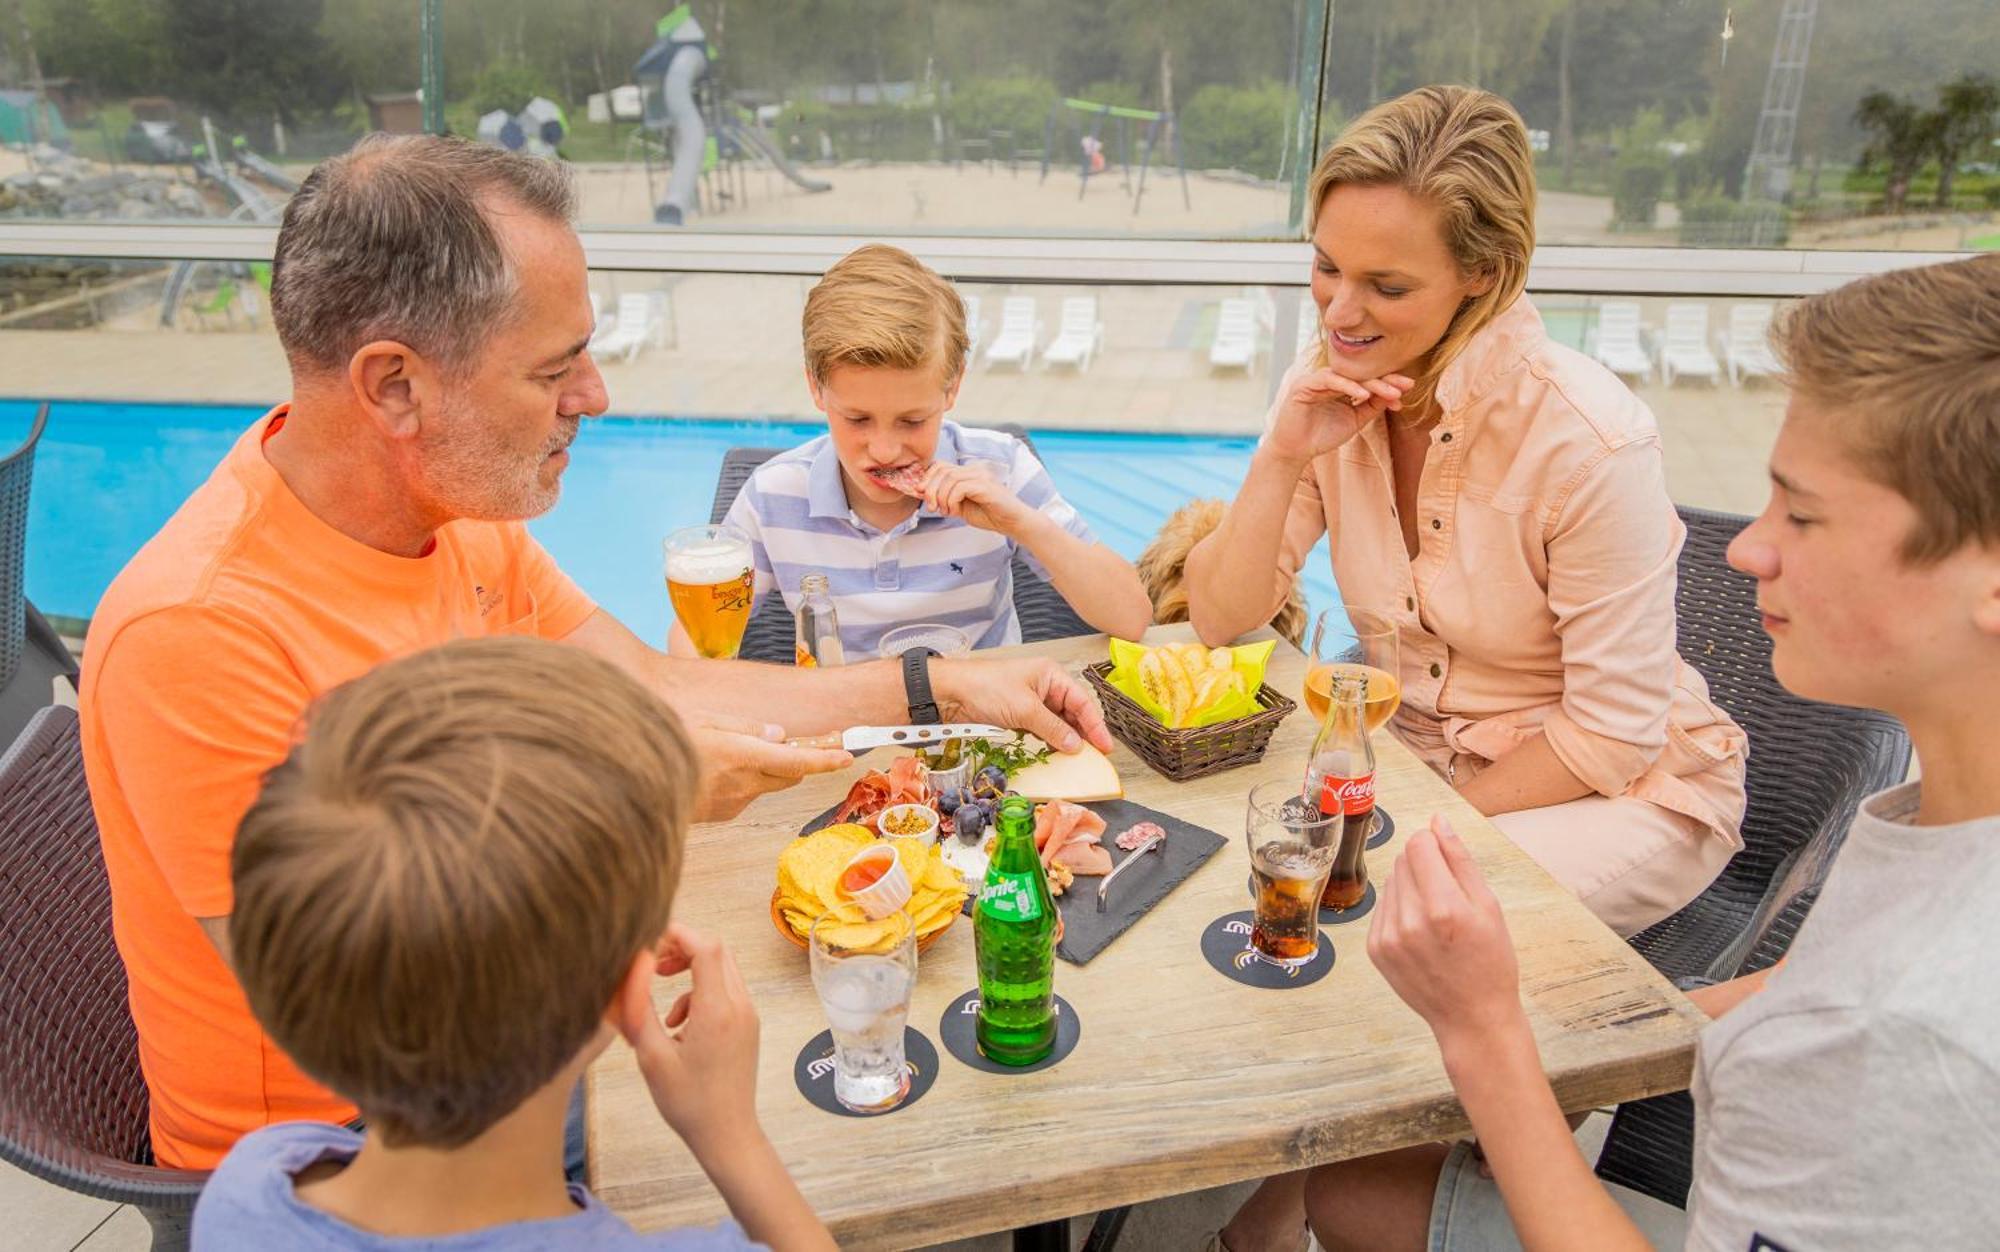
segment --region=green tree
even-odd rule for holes
[[[1984,147],[1995,134],[1995,113],[2000,110],[2000,84],[1986,74],[1969,73],[1940,88],[1932,139],[1940,170],[1934,204],[1945,209],[1951,205],[1954,176],[1958,165],[1967,151]]]
[[[320,30],[324,0],[162,0],[162,37],[170,59],[173,91],[204,111],[233,123],[278,116],[293,127],[303,115],[322,112],[343,94],[347,78]]]
[[[1862,96],[1855,109],[1855,121],[1876,137],[1861,154],[1864,167],[1880,162],[1886,169],[1885,210],[1890,213],[1902,212],[1910,183],[1937,147],[1937,133],[1943,116],[1936,111],[1922,109],[1904,97],[1877,90]]]

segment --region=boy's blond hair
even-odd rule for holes
[[[1771,336],[1795,392],[1836,428],[1862,472],[1906,498],[1917,512],[1918,522],[1904,543],[1903,558],[1914,564],[1936,562],[1968,543],[2000,546],[2000,256],[1979,258],[1885,272],[1800,301],[1779,318]]]
[[[354,1102],[387,1144],[454,1148],[474,1139],[548,1083],[591,1041],[635,956],[665,931],[698,773],[691,743],[669,707],[611,664],[574,647],[524,638],[462,640],[388,664],[327,694],[311,712],[307,730],[242,821],[232,855],[235,902],[228,929],[233,963],[259,1022],[304,1071]]]
[[[806,299],[802,322],[806,366],[814,379],[823,384],[833,369],[842,365],[909,370],[940,362],[947,387],[961,376],[969,349],[964,305],[954,286],[907,252],[887,245],[869,244],[855,250],[830,267]]]

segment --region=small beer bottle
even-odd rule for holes
[[[795,664],[800,667],[837,666],[845,663],[835,608],[831,597],[828,576],[816,572],[804,575],[801,580],[801,601],[796,617],[795,646]]]
[[[997,843],[974,911],[973,926],[980,1003],[974,1030],[981,1054],[1003,1065],[1027,1066],[1046,1058],[1054,1048],[1056,1031],[1053,990],[1057,913],[1034,842],[1034,807],[1025,797],[1009,796],[1001,800],[997,820]]]
[[[1320,901],[1323,906],[1339,909],[1352,908],[1364,899],[1368,885],[1364,845],[1374,826],[1376,762],[1366,728],[1365,709],[1369,679],[1358,674],[1336,673],[1333,678],[1328,716],[1311,748],[1304,795],[1326,816],[1342,815],[1343,827],[1333,867]]]

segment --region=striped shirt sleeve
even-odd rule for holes
[[[1025,504],[1043,514],[1072,536],[1089,545],[1099,541],[1076,509],[1060,494],[1046,468],[1024,442],[1011,436],[1006,436],[1012,456],[1006,473],[1008,487]],[[1025,547],[1019,547],[1018,553],[1036,576],[1045,582],[1050,581],[1050,575],[1040,560]]]

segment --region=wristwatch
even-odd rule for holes
[[[934,649],[918,645],[900,654],[910,723],[914,725],[939,724],[942,720],[940,710],[932,691],[928,669],[928,658],[941,654]]]

